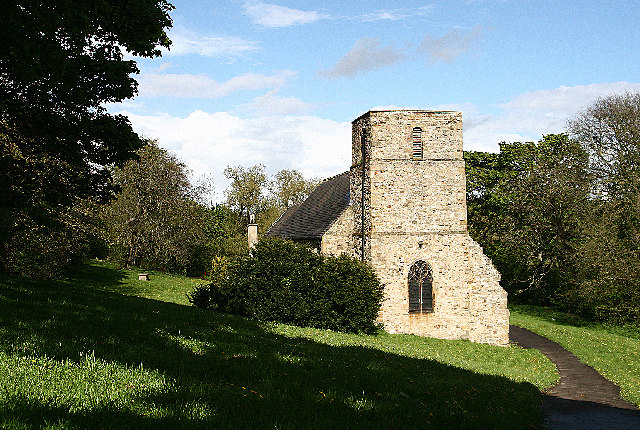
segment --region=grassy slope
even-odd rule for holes
[[[558,343],[576,355],[583,362],[594,368],[608,379],[620,386],[623,398],[640,406],[640,329],[631,327],[626,329],[611,327],[596,323],[583,321],[569,315],[538,307],[520,306],[511,310],[511,323],[529,329]]]
[[[536,351],[395,335],[362,336],[268,324],[184,306],[184,294],[198,281],[152,273],[150,282],[137,281],[137,272],[120,271],[103,264],[95,264],[63,282],[37,282],[0,276],[0,428],[26,428],[46,426],[53,428],[392,428],[408,427],[497,428],[527,428],[540,418],[538,389],[552,384],[557,376],[551,364]]]

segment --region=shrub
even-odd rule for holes
[[[221,310],[262,320],[275,321],[296,325],[353,332],[369,332],[375,329],[375,319],[382,300],[383,289],[372,269],[365,264],[346,256],[338,257],[324,257],[311,250],[280,239],[267,238],[260,241],[250,254],[231,261],[225,268],[225,273],[212,281],[210,296],[215,305]]]
[[[201,308],[205,308],[209,307],[210,303],[210,286],[206,284],[201,284],[194,288],[194,290],[186,294],[188,301],[195,306]]]
[[[370,265],[342,254],[340,257],[326,257],[322,266],[319,280],[324,289],[330,306],[327,320],[336,326],[327,328],[355,332],[372,330],[383,299],[383,288]]]

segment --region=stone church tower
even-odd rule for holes
[[[371,263],[386,289],[386,296],[379,317],[387,332],[410,333],[449,339],[467,339],[477,342],[504,345],[508,344],[508,325],[507,294],[499,285],[500,276],[479,245],[471,239],[467,231],[466,186],[462,139],[462,115],[458,112],[444,112],[404,110],[400,111],[370,111],[353,121],[352,138],[352,166],[350,172],[350,187],[354,226],[352,246],[355,255]]]
[[[350,171],[325,180],[303,203],[289,208],[266,234],[302,242],[326,254],[347,253],[370,263],[385,286],[385,298],[378,318],[389,333],[409,333],[446,339],[468,339],[472,341],[500,345],[508,345],[508,325],[507,294],[499,285],[500,276],[479,245],[467,233],[466,185],[462,141],[462,115],[458,112],[407,110],[369,111],[352,122],[352,164]]]

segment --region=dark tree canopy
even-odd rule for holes
[[[586,169],[587,156],[578,143],[561,134],[544,136],[538,143],[501,143],[499,153],[465,152],[467,180],[467,193],[469,232],[484,248],[503,275],[502,284],[511,295],[510,300],[533,300],[539,303],[548,303],[561,287],[571,281],[572,257],[582,236],[581,218],[586,210],[589,185]]]
[[[104,201],[112,196],[114,190],[109,180],[112,166],[122,166],[144,144],[125,116],[109,114],[103,105],[108,102],[118,102],[135,95],[137,84],[132,75],[138,73],[135,61],[123,59],[123,51],[143,57],[160,56],[160,48],[171,45],[165,30],[172,25],[168,13],[173,7],[164,0],[15,0],[2,3],[2,36],[0,40],[0,270],[23,272],[21,268],[34,258],[33,252],[54,255],[51,250],[57,246],[55,236],[67,237],[65,230],[75,224],[64,221],[69,210],[78,204],[78,200],[89,198]],[[62,251],[58,260],[61,267],[70,259]]]
[[[552,305],[569,312],[616,323],[638,323],[640,319],[640,163],[640,93],[628,93],[599,98],[567,123],[570,134],[547,135],[537,143],[502,143],[498,154],[465,152],[469,232],[484,248],[502,274],[502,284],[510,294],[510,301]]]
[[[124,116],[108,114],[103,106],[104,102],[118,102],[136,94],[136,82],[131,75],[138,72],[135,61],[123,59],[123,49],[138,56],[151,57],[160,55],[159,48],[171,44],[164,30],[172,25],[168,13],[173,7],[164,0],[64,0],[37,1],[23,0],[3,3],[3,34],[0,40],[0,136],[2,140],[2,196],[4,201],[18,207],[26,203],[24,198],[45,184],[54,203],[75,196],[104,196],[109,194],[106,166],[123,164],[142,143]]]

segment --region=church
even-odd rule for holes
[[[462,117],[461,112],[410,110],[378,110],[365,113],[352,122],[352,160],[350,170],[321,182],[304,202],[288,208],[265,234],[304,243],[324,254],[348,254],[371,264],[385,287],[385,297],[378,318],[388,333],[408,333],[445,339],[462,339],[495,345],[508,345],[509,321],[507,294],[499,283],[500,275],[482,249],[469,235],[467,229],[466,184],[462,140]]]

